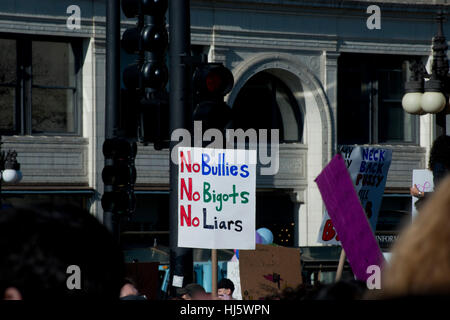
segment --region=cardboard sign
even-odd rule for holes
[[[179,148],[178,152],[179,170],[178,193],[178,247],[225,249],[255,249],[255,203],[256,181],[256,150],[188,148]]]
[[[240,251],[239,263],[240,275],[240,281],[243,300],[261,300],[268,296],[280,293],[284,289],[288,287],[295,288],[302,283],[300,257],[300,248],[288,248],[279,246],[265,245],[257,244],[255,251]]]
[[[342,156],[361,203],[369,219],[372,230],[375,230],[381,205],[383,195],[389,169],[392,158],[392,150],[369,147],[355,146],[347,146],[343,145],[338,147],[338,151]],[[334,228],[332,220],[327,212],[325,212],[321,227],[318,236],[318,242],[326,244],[340,245],[339,237]]]
[[[338,153],[323,170],[315,180],[318,186],[328,212],[332,220],[346,254],[347,258],[355,276],[359,280],[365,281],[371,275],[367,273],[367,267],[371,265],[377,265],[382,268],[384,260],[383,256],[374,235],[365,212],[362,207],[342,156]]]
[[[431,171],[427,169],[416,169],[414,170],[413,171],[412,182],[412,186],[416,185],[419,191],[422,192],[432,192],[434,189],[433,175],[432,171]],[[419,198],[412,196],[412,218],[414,219],[417,214],[417,210],[415,204],[419,199]]]

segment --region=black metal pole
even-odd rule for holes
[[[106,27],[106,82],[105,117],[105,139],[109,139],[114,137],[117,135],[118,127],[118,117],[120,97],[120,0],[107,0]],[[118,237],[118,225],[112,212],[104,212],[103,219],[104,225],[112,232],[114,236]],[[107,162],[105,158],[105,166]]]
[[[169,5],[169,32],[170,38],[169,43],[170,65],[170,133],[179,128],[186,128],[191,121],[190,89],[191,77],[190,66],[186,63],[190,54],[190,0],[170,0]],[[170,200],[169,209],[170,231],[170,273],[168,291],[170,296],[176,295],[176,288],[181,280],[183,286],[192,282],[193,276],[193,262],[192,249],[178,247],[178,198],[178,166],[170,160]],[[170,141],[170,156],[175,145],[179,142]],[[174,276],[176,276],[175,286],[173,286],[174,282]]]

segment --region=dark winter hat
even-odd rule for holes
[[[220,289],[230,289],[233,294],[235,288],[233,282],[231,280],[224,278],[218,283],[217,288]]]

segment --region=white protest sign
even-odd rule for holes
[[[241,289],[240,280],[239,261],[229,261],[231,262],[227,262],[227,278],[233,282],[235,288],[232,295],[232,298],[238,300],[242,300],[242,296]]]
[[[389,169],[392,158],[392,150],[361,146],[350,146],[342,145],[338,147],[338,151],[343,157],[359,198],[362,206],[368,217],[372,230],[375,230],[383,195]],[[340,245],[339,238],[333,226],[332,220],[326,211],[324,216],[319,232],[317,241],[324,244]]]
[[[255,249],[255,203],[256,181],[256,150],[217,149],[195,148],[179,148],[178,153],[179,172],[178,187],[178,246],[183,247],[213,249]]]
[[[432,171],[431,171],[427,169],[415,169],[414,171],[413,169],[412,186],[416,185],[419,191],[422,192],[432,192],[434,189],[433,176]],[[412,196],[412,218],[414,219],[417,214],[417,212],[415,204],[419,199],[419,198]]]
[[[318,239],[317,241],[324,244],[333,245],[341,245],[339,238],[334,228],[331,218],[326,210],[325,211],[321,226],[319,230]]]

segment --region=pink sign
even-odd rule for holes
[[[367,272],[367,267],[371,265],[377,265],[381,268],[384,262],[383,256],[369,224],[369,222],[361,205],[354,186],[343,159],[341,155],[337,154],[323,170],[315,180],[320,191],[327,210],[331,218],[354,274],[358,280],[366,281],[371,274]]]

